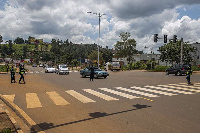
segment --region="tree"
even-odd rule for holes
[[[119,57],[124,57],[122,58],[127,57],[128,59],[128,61],[129,63],[133,61],[132,60],[133,54],[139,53],[138,52],[136,49],[136,43],[135,39],[127,39],[130,37],[130,33],[129,32],[123,33],[125,32],[122,32],[119,37],[120,37],[122,41],[117,41],[117,42],[114,47],[115,47],[116,51],[118,52],[115,54]]]
[[[93,50],[90,55],[88,55],[89,60],[94,63],[95,62],[97,62],[98,52],[99,51],[94,50]],[[99,60],[100,62],[104,62],[102,55],[102,54],[103,53],[99,52]]]
[[[3,38],[0,34],[0,45],[1,43],[2,41],[3,43]]]
[[[162,45],[164,46],[159,47],[159,50],[157,50],[161,53],[160,60],[164,62],[168,62],[172,64],[175,63],[179,64],[181,61],[181,41],[176,41],[178,42],[174,43],[171,41],[170,43],[166,44]],[[194,46],[193,48],[190,44],[184,43],[183,46],[183,62],[187,64],[191,62],[193,59],[193,58],[191,53],[196,52],[196,50]]]
[[[14,41],[15,44],[24,44],[24,42],[23,38],[21,38],[17,37]]]

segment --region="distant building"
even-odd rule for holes
[[[190,44],[193,46],[197,48],[197,53],[192,55],[195,57],[194,58],[192,63],[190,64],[195,65],[200,65],[200,43],[197,42],[197,43]]]

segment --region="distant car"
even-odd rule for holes
[[[55,68],[51,66],[47,66],[46,68],[45,66],[45,73],[55,73],[56,72],[56,68]]]
[[[69,70],[66,64],[62,64],[64,65],[57,65],[56,73],[60,75],[61,74],[69,74]]]
[[[32,67],[37,67],[37,64],[33,64]]]
[[[176,64],[172,66],[166,70],[166,75],[173,74],[180,76],[184,74],[186,74],[187,70],[187,68],[190,66],[186,64],[182,65],[180,64]]]
[[[97,78],[102,77],[107,78],[108,75],[109,77],[109,73],[106,71],[104,71],[96,67],[94,69],[94,78]],[[80,73],[84,79],[86,76],[90,76],[91,71],[89,67],[87,67],[85,68],[81,70],[80,69]]]
[[[43,64],[40,64],[39,67],[43,67]]]

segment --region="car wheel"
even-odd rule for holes
[[[85,73],[83,73],[82,76],[84,79],[86,77]]]
[[[179,70],[177,73],[178,76],[181,76],[182,75]]]
[[[104,76],[104,78],[107,78],[107,76]]]
[[[166,71],[166,75],[169,75],[169,73],[170,72]]]
[[[94,78],[98,79],[97,73],[96,75],[95,73]]]

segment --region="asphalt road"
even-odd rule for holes
[[[9,75],[0,75],[0,94],[6,96],[24,111],[41,129],[47,133],[64,133],[68,132],[77,133],[77,132],[84,133],[92,132],[99,133],[103,133],[107,132],[112,133],[156,133],[198,133],[200,130],[200,112],[199,114],[200,106],[200,74],[197,73],[192,76],[192,82],[196,84],[193,86],[188,86],[180,83],[186,83],[185,76],[164,75],[166,73],[158,72],[130,71],[112,72],[109,71],[110,76],[105,79],[94,79],[94,81],[89,81],[89,78],[81,78],[79,72],[73,71],[68,75],[58,75],[54,73],[44,73],[44,69],[37,67],[38,68],[26,67],[30,70],[25,77],[26,84],[10,84],[10,79]],[[18,80],[20,75],[15,75]]]

